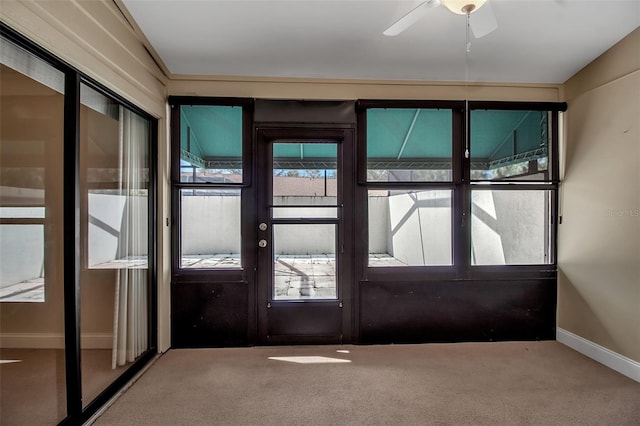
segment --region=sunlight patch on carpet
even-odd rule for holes
[[[273,360],[289,362],[303,364],[315,364],[338,363],[349,363],[352,361],[343,359],[329,357],[319,356],[290,356],[288,357],[268,357],[268,359]]]

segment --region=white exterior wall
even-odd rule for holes
[[[389,244],[386,252],[407,265],[448,265],[452,264],[451,243],[451,222],[450,191],[445,191],[426,191],[409,194],[391,195],[388,199],[389,218],[387,232],[387,240]],[[374,233],[376,228],[372,227],[370,233]]]
[[[220,253],[240,253],[240,196],[182,196],[182,255],[194,255]]]
[[[547,263],[548,259],[545,255],[546,238],[545,225],[550,220],[544,209],[549,207],[545,202],[546,192],[542,191],[475,191],[472,196],[474,213],[472,217],[472,243],[473,257],[476,265],[501,265],[542,264]]]
[[[402,194],[369,198],[369,253],[388,253],[408,265],[451,265],[451,208],[449,204],[449,191],[432,191],[413,194]],[[481,264],[528,264],[545,262],[544,254],[545,216],[539,207],[544,204],[544,192],[502,193],[482,192],[480,207],[494,216],[495,221],[488,226],[485,219],[476,216],[472,218],[473,234],[475,239],[483,244],[474,246],[477,262]],[[183,241],[182,252],[184,254],[240,253],[240,197],[198,196],[194,197],[183,197]],[[328,226],[308,225],[291,225],[287,230],[276,235],[277,254],[316,254],[334,252],[335,241]],[[295,203],[307,205],[336,203],[332,198],[299,197]],[[305,209],[306,217],[322,217],[327,214],[327,209]],[[300,217],[293,209],[288,217]],[[285,199],[278,197],[275,204],[283,204]]]

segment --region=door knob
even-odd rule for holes
[[[261,239],[260,241],[259,239],[258,245],[259,247],[264,248],[267,246],[267,241],[265,239]]]

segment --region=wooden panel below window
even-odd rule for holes
[[[363,281],[359,283],[360,307],[359,342],[366,344],[516,340],[542,340],[555,339],[556,281],[555,277],[551,279],[501,280],[426,281],[420,282],[371,282]]]
[[[172,348],[207,347],[244,346],[248,344],[247,332],[248,326],[247,285],[241,282],[223,283],[201,282],[190,282],[186,283],[172,283]]]

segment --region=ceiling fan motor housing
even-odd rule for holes
[[[447,8],[454,13],[464,15],[470,14],[481,7],[488,0],[441,0]]]

